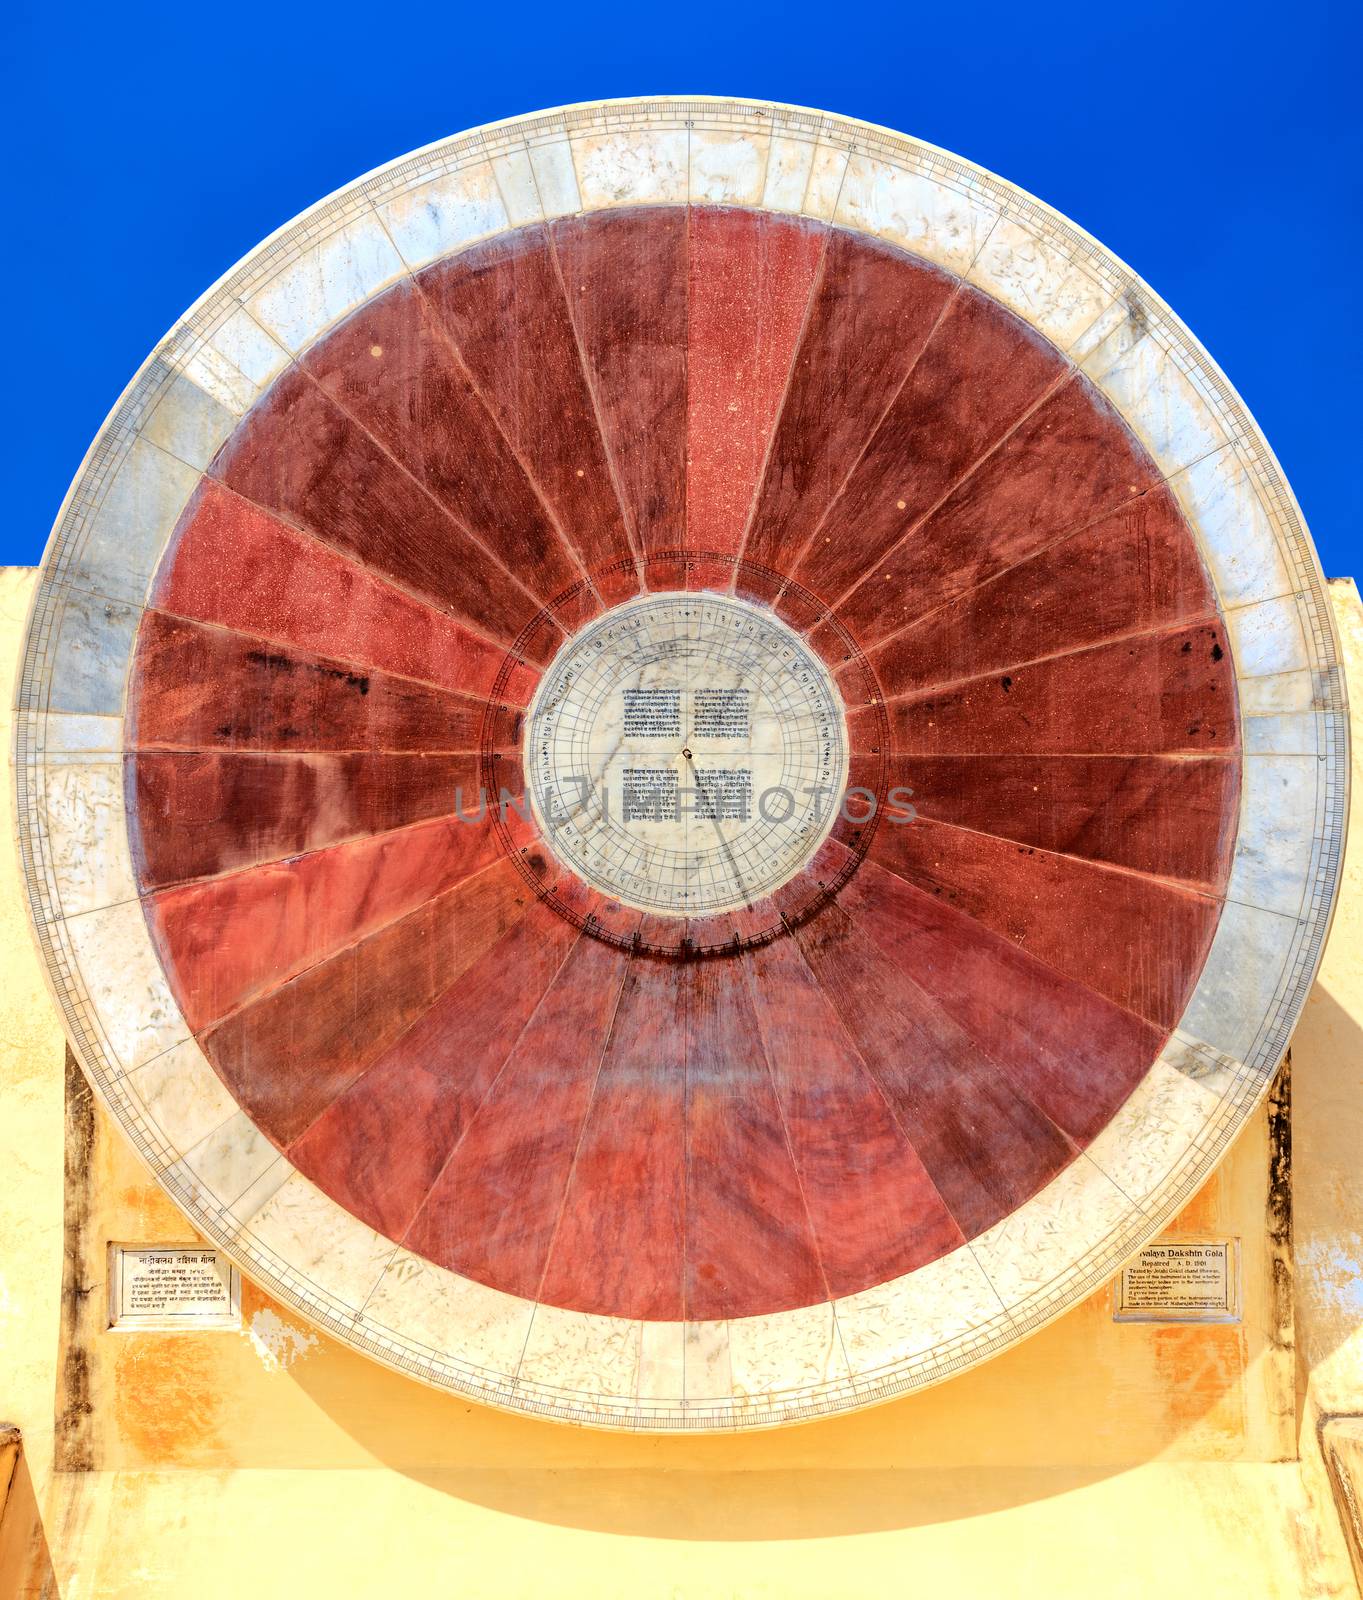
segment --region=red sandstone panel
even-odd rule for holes
[[[748,559],[785,571],[805,547],[925,344],[957,283],[943,272],[860,237],[834,230],[829,236],[824,265],[772,445],[743,553]]]
[[[685,941],[691,950],[737,950],[738,933],[732,916],[727,913],[686,918],[683,923]]]
[[[713,558],[690,559],[685,563],[682,575],[685,588],[692,591],[708,591],[724,594],[731,592],[735,587],[736,570],[734,560],[717,556]]]
[[[294,371],[279,381],[220,457],[219,472],[261,505],[209,482],[191,504],[144,627],[133,707],[141,738],[189,748],[138,754],[128,767],[152,884],[222,873],[147,897],[173,988],[233,1092],[317,1183],[378,1228],[485,1282],[580,1310],[676,1319],[756,1314],[850,1292],[936,1259],[1034,1193],[1103,1126],[1148,1066],[1203,959],[1215,902],[1140,872],[1217,890],[1224,881],[1235,808],[1234,701],[1224,641],[1190,535],[1139,446],[1080,379],[1041,399],[1061,360],[972,290],[896,251],[803,222],[714,209],[662,208],[568,221],[532,230],[437,265],[344,324],[305,359],[331,397]],[[875,564],[847,611],[876,650],[899,750],[889,780],[910,785],[925,822],[881,825],[871,860],[796,933],[738,959],[629,958],[538,905],[519,869],[555,876],[533,827],[512,816],[510,861],[489,822],[452,823],[456,783],[473,809],[481,772],[432,749],[470,749],[507,642],[546,592],[588,566],[627,564],[598,587],[608,602],[636,591],[632,547],[739,546],[752,505],[750,553],[833,595]],[[737,584],[814,638],[852,705],[853,782],[875,777],[886,733],[842,642],[798,586],[757,571]],[[752,918],[640,919],[584,885],[562,887],[569,909],[684,956]],[[847,862],[851,822],[777,898],[794,922]],[[526,656],[542,663],[597,604],[586,586],[528,638]],[[724,586],[730,567],[653,559],[648,587]],[[520,712],[497,716],[500,784],[520,795]],[[520,667],[506,699],[523,707],[537,674]]]
[[[304,366],[333,400],[364,428],[490,553],[543,601],[578,581],[584,574],[525,471],[413,283],[396,285],[342,325],[304,358]]]
[[[313,968],[257,1004],[236,1013],[201,1039],[210,1060],[241,1103],[281,1147],[298,1138],[323,1110],[426,1013],[435,998],[521,921],[533,901],[509,864],[474,879]]]
[[[208,1031],[201,1040],[207,1055],[236,1100],[268,1136],[282,1148],[299,1136],[330,1102],[350,1084],[430,1006],[438,987],[434,905],[428,905],[342,952]]]
[[[629,958],[594,939],[584,936],[574,947],[506,1061],[485,1100],[463,1129],[407,1243],[411,1248],[503,1291],[536,1299],[620,994]]]
[[[490,821],[468,826],[443,817],[434,821],[149,895],[144,905],[158,946],[166,958],[172,986],[190,1027],[196,1031],[238,1006],[257,999],[345,945],[357,941],[499,861],[501,849]],[[503,861],[483,884],[520,882],[512,863]]]
[[[144,751],[128,757],[128,780],[133,792],[135,862],[143,889],[226,872],[453,813],[457,790],[474,797],[479,788],[477,756],[367,753],[297,755]]]
[[[288,751],[469,751],[477,748],[485,703],[477,697],[451,694],[427,685],[274,644],[270,641],[149,611],[144,614],[138,638],[129,710],[129,741],[138,746]],[[519,717],[519,711],[507,712],[509,725]]]
[[[553,894],[555,904],[571,916],[581,919],[580,926],[592,921],[597,932],[616,943],[632,944],[641,922],[641,913],[604,894],[563,868],[538,836],[521,851],[521,858],[536,876]]]
[[[676,962],[644,959],[631,962],[567,1191],[563,1212],[547,1264],[540,1297],[549,1304],[619,1316],[669,1320],[684,1319],[685,1159],[685,1083],[686,1077],[684,967]]]
[[[430,1190],[578,934],[542,906],[534,906],[449,985],[425,1014],[322,1112],[288,1150],[301,1169],[371,1225],[443,1265],[443,1213]]]
[[[827,609],[811,595],[793,583],[787,583],[781,590],[774,606],[777,615],[797,632],[805,632],[817,626],[827,614]]]
[[[1090,382],[1077,374],[1032,412],[927,519],[886,555],[839,610],[866,649],[903,626],[1036,552],[1048,542],[1089,523],[1159,484],[1158,472],[1127,427]]]
[[[637,543],[644,554],[685,545],[686,464],[687,214],[685,208],[655,208],[602,213],[553,224],[553,238],[569,306],[584,356],[607,449]]]
[[[245,420],[214,462],[213,475],[236,493],[314,534],[319,539],[496,640],[509,644],[539,605],[447,512],[301,370],[292,368],[279,378],[265,400]]]
[[[323,652],[362,667],[374,667],[480,697],[491,690],[505,656],[503,648],[466,631],[446,614],[392,587],[354,562],[293,529],[210,480],[205,480],[193,499],[152,589],[153,604],[173,613],[272,639],[306,651]],[[533,691],[536,674],[520,666],[508,678],[502,692],[505,699],[525,704]]]
[[[1097,753],[1206,752],[1236,747],[1234,683],[1221,624],[1206,622],[1071,653],[888,703],[895,745],[901,753]]]
[[[634,557],[599,427],[595,403],[584,373],[577,340],[547,233],[536,226],[434,265],[418,277],[420,287],[445,325],[462,358],[585,567],[591,572]],[[598,580],[604,598],[616,602],[639,590],[633,571]]]
[[[692,550],[737,553],[790,374],[828,232],[809,222],[746,211],[701,207],[690,210],[690,267],[688,423],[687,544]]]
[[[1036,1192],[1072,1159],[1075,1148],[1030,1099],[1018,1091],[961,1027],[918,987],[908,982],[892,959],[856,928],[849,914],[835,901],[795,935],[799,946],[943,1199],[966,1239],[976,1236]]]
[[[756,949],[747,958],[754,1006],[830,1293],[836,1298],[916,1269],[963,1243],[962,1236],[913,1149],[793,941],[784,940]]]
[[[878,789],[885,766],[884,758],[878,753],[863,752],[850,754],[846,782],[830,838],[849,849],[857,849],[865,828],[879,809],[879,826],[886,826],[892,814],[897,817],[908,816],[903,795],[890,798],[890,784],[906,781],[891,772],[885,785],[885,793],[878,798]],[[872,722],[869,713],[861,713],[863,730]],[[873,741],[864,732],[862,742],[864,747]]]
[[[774,609],[786,585],[786,576],[770,568],[741,563],[734,575],[733,586],[736,594],[754,604]]]
[[[1215,600],[1191,534],[1171,494],[1158,488],[945,605],[873,651],[871,661],[886,696],[898,695],[1098,643],[1113,637],[1167,628],[1180,620],[1214,616]]]
[[[458,1006],[436,1003],[359,1082],[332,1102],[290,1146],[287,1153],[299,1170],[366,1224],[396,1240],[401,1238],[441,1169],[454,1135],[443,1116],[445,1084],[438,1065],[442,1033]]]
[[[1009,938],[1016,946],[1167,1030],[1177,1022],[1206,954],[1220,909],[1216,899],[1162,881],[1039,850],[1007,840],[921,820],[911,825],[879,830],[869,858]]]
[[[848,915],[916,987],[929,995],[972,1041],[972,1046],[1076,1144],[1086,1144],[1108,1121],[1148,1069],[1167,1032],[1131,1014],[1082,983],[1065,976],[931,894],[868,864],[850,885],[843,901]]]
[[[1108,863],[1217,892],[1224,884],[1233,842],[1238,763],[1231,757],[980,755],[909,755],[896,758],[889,782],[913,789],[912,803],[922,817],[1060,853]],[[892,854],[900,825],[889,823],[879,852]]]
[[[818,531],[793,568],[797,579],[830,603],[854,586],[888,549],[904,538],[1070,369],[1054,347],[995,302],[967,286],[951,302]]]
[[[524,707],[484,703],[478,743],[490,751],[504,752],[507,756],[518,755],[524,731],[525,717]]]
[[[482,957],[503,934],[516,925],[534,901],[524,881],[511,861],[502,861],[463,882],[435,902],[437,913],[434,931],[436,941],[437,991],[443,990]]]
[[[686,1315],[692,1320],[715,1320],[810,1304],[827,1297],[827,1286],[740,959],[721,958],[688,963],[682,967],[686,996]]]

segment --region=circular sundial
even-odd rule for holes
[[[1348,785],[1345,695],[1324,583],[1289,489],[1239,398],[1187,331],[1136,275],[1045,205],[943,151],[850,120],[758,102],[661,99],[551,111],[455,137],[360,180],[273,236],[210,291],[151,354],[94,444],[53,531],[24,651],[16,733],[19,835],[35,932],[74,1048],[101,1098],[195,1227],[279,1298],[346,1343],[434,1385],[532,1414],[606,1427],[684,1431],[768,1426],[854,1408],[935,1382],[1001,1351],[1101,1286],[1191,1195],[1266,1092],[1317,967],[1338,880]]]
[[[563,645],[538,688],[526,719],[525,768],[535,817],[551,849],[569,871],[623,904],[663,915],[700,917],[751,906],[768,898],[803,869],[827,835],[843,801],[847,761],[845,724],[840,698],[826,665],[781,618],[739,599],[684,592],[645,596],[612,608]]]

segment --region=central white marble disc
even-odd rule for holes
[[[847,770],[847,733],[841,700],[826,668],[795,632],[772,614],[738,599],[685,592],[648,595],[609,610],[563,644],[536,692],[526,723],[525,766],[533,811],[560,861],[597,889],[621,902],[659,915],[696,916],[736,909],[769,895],[803,868],[828,834],[842,803]]]

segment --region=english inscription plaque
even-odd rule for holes
[[[1235,1322],[1240,1318],[1239,1240],[1219,1240],[1163,1238],[1140,1252],[1121,1272],[1114,1287],[1114,1321],[1204,1322]]]

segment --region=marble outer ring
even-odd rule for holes
[[[15,723],[18,840],[35,938],[73,1048],[102,1100],[192,1223],[275,1296],[341,1340],[406,1374],[515,1411],[608,1428],[673,1432],[769,1427],[871,1404],[939,1381],[1017,1342],[1102,1284],[1191,1197],[1265,1093],[1318,968],[1338,886],[1349,797],[1346,688],[1324,579],[1292,492],[1242,401],[1182,324],[1132,271],[1043,203],[966,161],[890,130],[811,110],[753,101],[676,97],[578,105],[497,123],[432,145],[356,181],[277,231],[211,288],[158,345],[106,420],[67,495],[48,545],[23,647]],[[1178,1028],[1146,1077],[1089,1149],[1020,1209],[965,1246],[914,1273],[825,1305],[719,1323],[644,1323],[538,1306],[430,1265],[376,1234],[302,1178],[236,1108],[179,1016],[142,916],[130,862],[122,777],[122,715],[133,640],[152,574],[186,501],[220,443],[288,361],[354,308],[412,270],[506,229],[579,211],[693,200],[803,215],[891,242],[965,277],[1047,336],[1098,385],[1156,460],[1194,530],[1228,628],[1243,724],[1242,793],[1232,872],[1208,960]]]

